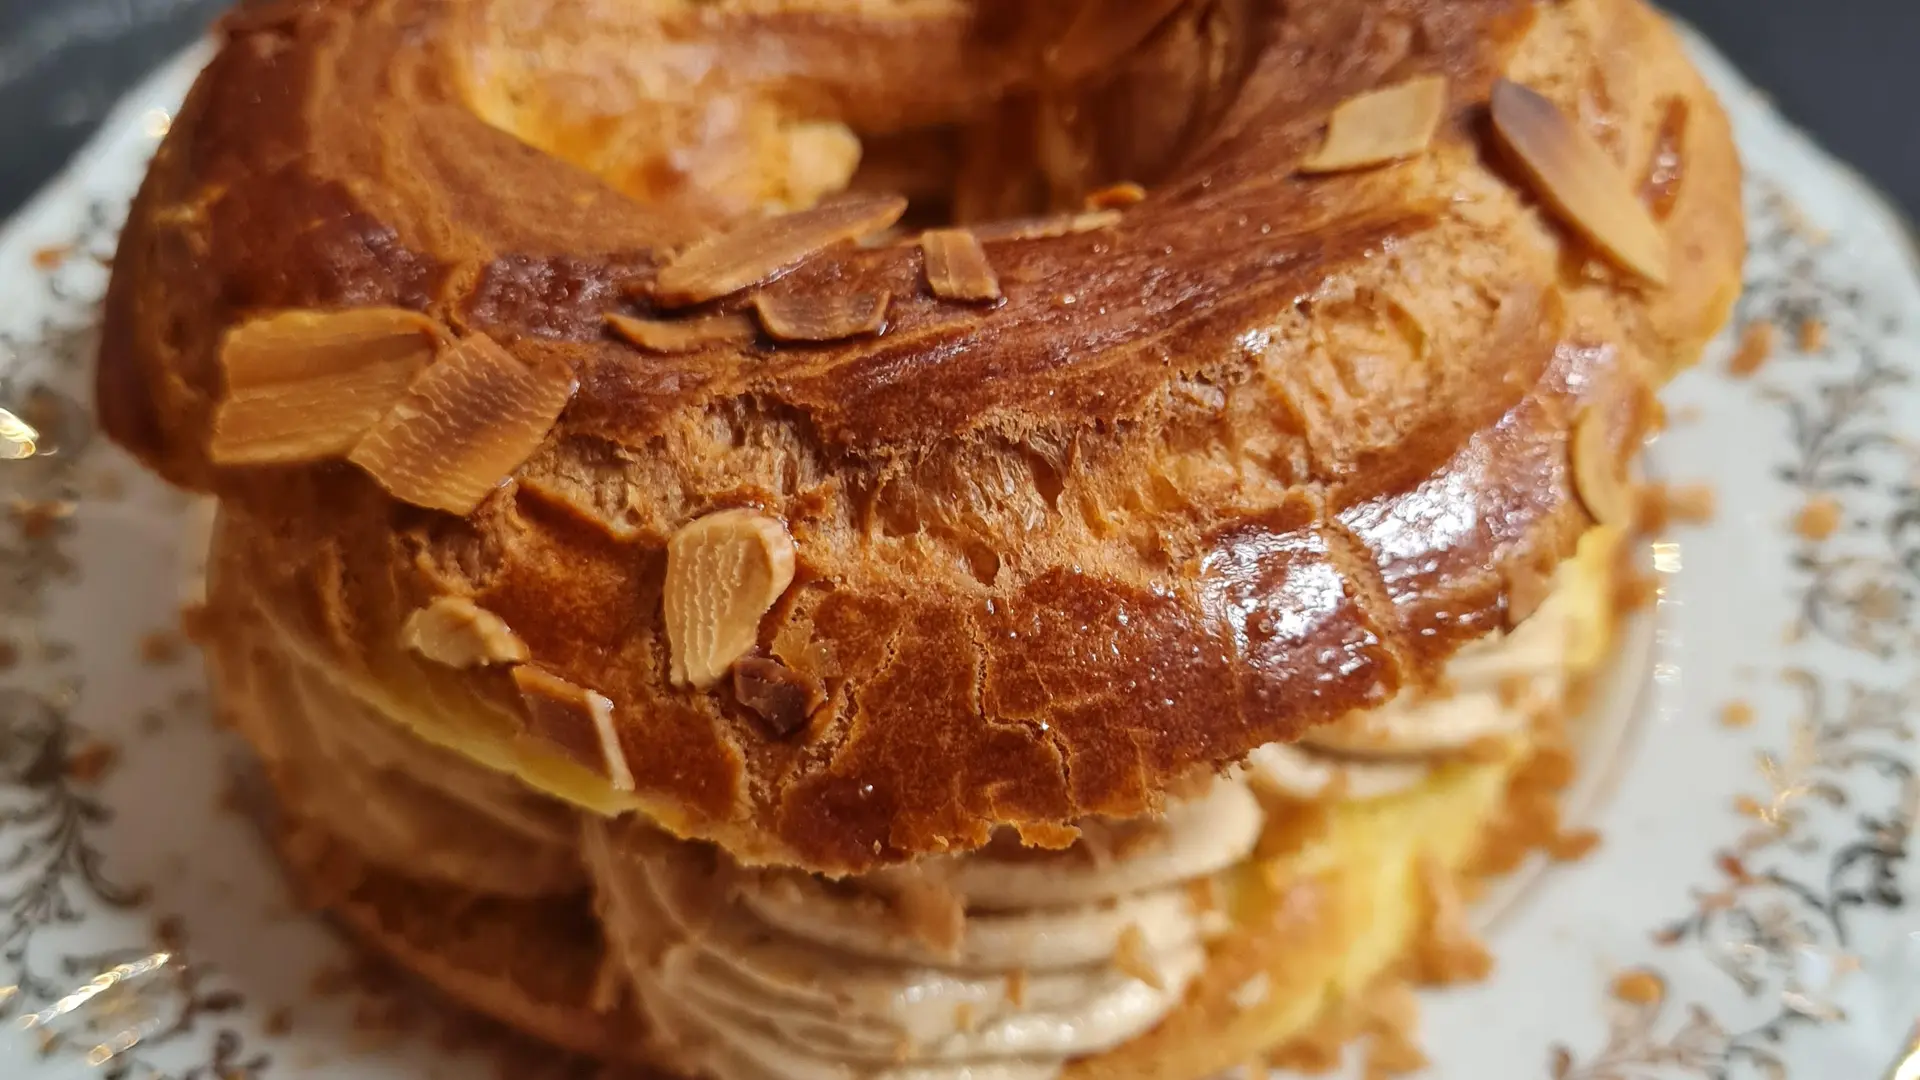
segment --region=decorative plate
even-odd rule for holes
[[[1753,253],[1735,327],[1668,395],[1672,426],[1653,451],[1653,467],[1677,482],[1708,482],[1718,497],[1711,523],[1682,529],[1652,546],[1660,597],[1589,735],[1585,783],[1570,809],[1605,838],[1592,856],[1509,883],[1482,907],[1498,968],[1490,983],[1429,996],[1421,1035],[1437,1076],[1501,1080],[1865,1080],[1887,1074],[1920,1010],[1920,923],[1904,907],[1917,882],[1909,850],[1920,793],[1914,737],[1920,649],[1920,425],[1920,284],[1906,229],[1872,192],[1788,127],[1704,44],[1695,51],[1732,111],[1746,156]],[[232,744],[209,724],[197,668],[177,633],[182,583],[194,564],[190,505],[91,434],[84,406],[98,306],[120,216],[204,53],[179,59],[136,92],[69,172],[0,233],[0,401],[43,427],[42,453],[0,470],[0,804],[0,1077],[48,1080],[98,1073],[135,1080],[368,1080],[475,1075],[474,1044],[409,998],[354,977],[348,953],[318,921],[295,911],[264,845],[228,797]]]

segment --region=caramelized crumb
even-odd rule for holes
[[[64,244],[44,246],[35,250],[32,256],[33,266],[42,271],[52,271],[63,265],[73,252],[73,246]]]
[[[119,752],[115,746],[103,740],[92,739],[75,748],[68,756],[65,770],[68,777],[80,784],[91,785],[103,779],[117,763]]]
[[[736,699],[761,719],[776,738],[789,735],[805,726],[809,718],[827,699],[824,689],[818,680],[793,670],[776,660],[759,657],[747,657],[737,662],[733,669],[733,688]]]
[[[1062,851],[1067,850],[1083,839],[1082,831],[1075,826],[1050,823],[1028,823],[1014,826],[1022,846],[1039,850]]]
[[[1805,539],[1817,542],[1826,540],[1837,531],[1842,521],[1842,507],[1838,500],[1828,495],[1819,495],[1810,499],[1796,514],[1793,525],[1795,532]]]
[[[1713,489],[1700,483],[1667,488],[1668,513],[1676,521],[1693,524],[1703,524],[1711,521],[1714,517],[1716,501]]]
[[[11,505],[11,511],[18,525],[21,537],[26,540],[37,541],[49,538],[65,523],[71,519],[77,507],[75,502],[68,500],[41,500],[15,499]]]
[[[1719,718],[1721,724],[1727,728],[1742,729],[1751,726],[1755,718],[1755,711],[1751,705],[1743,701],[1733,701],[1724,705],[1720,711]]]
[[[1472,931],[1454,874],[1431,854],[1420,857],[1419,872],[1425,895],[1425,924],[1413,958],[1415,974],[1423,982],[1437,985],[1484,979],[1492,970],[1492,957]]]
[[[1628,1004],[1647,1006],[1659,1003],[1665,997],[1665,983],[1657,974],[1642,968],[1624,972],[1614,978],[1609,991],[1615,999]]]
[[[291,1010],[284,1007],[276,1009],[266,1018],[263,1029],[266,1034],[273,1037],[282,1037],[290,1033],[293,1028]]]
[[[185,639],[196,644],[204,646],[210,639],[210,635],[213,628],[213,616],[208,606],[204,603],[184,604],[180,611],[180,632]]]
[[[1819,317],[1808,316],[1800,322],[1797,334],[1797,344],[1800,351],[1806,353],[1820,352],[1824,348],[1827,340],[1826,325]]]
[[[1015,970],[1006,977],[1006,995],[1008,1002],[1016,1008],[1024,1008],[1027,1000],[1027,985],[1028,977],[1025,968]]]
[[[1747,884],[1752,882],[1753,878],[1739,857],[1727,852],[1723,852],[1716,856],[1716,864],[1719,869],[1737,884]]]
[[[1760,801],[1749,795],[1743,794],[1736,796],[1734,802],[1734,807],[1737,813],[1750,818],[1759,819],[1767,817],[1767,809]]]
[[[149,632],[140,639],[140,655],[143,663],[152,666],[168,665],[177,661],[182,654],[185,641],[179,633],[169,630]]]
[[[1762,319],[1748,325],[1741,336],[1738,346],[1728,362],[1728,374],[1741,378],[1749,377],[1758,372],[1771,357],[1777,344],[1778,332],[1776,326],[1770,321]]]
[[[18,643],[11,639],[5,638],[0,638],[0,673],[16,667],[20,659],[20,649]]]
[[[1602,838],[1597,831],[1590,829],[1562,831],[1549,842],[1546,848],[1548,855],[1556,861],[1563,862],[1577,861],[1584,858],[1599,846]]]
[[[1634,573],[1620,577],[1616,582],[1613,595],[1613,606],[1616,614],[1626,614],[1646,610],[1658,598],[1659,586],[1657,580],[1646,575]]]
[[[1116,970],[1157,990],[1164,990],[1166,986],[1163,975],[1152,961],[1143,932],[1137,924],[1130,924],[1121,933],[1116,943],[1113,964]]]

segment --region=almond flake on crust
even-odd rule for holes
[[[475,605],[471,600],[455,597],[438,597],[427,606],[412,613],[403,626],[401,637],[403,645],[438,663],[460,668],[527,662],[530,655],[526,646],[498,616]]]
[[[1002,293],[998,279],[977,236],[967,229],[937,229],[924,232],[921,239],[927,282],[934,295],[943,299],[972,302],[986,302],[1001,299]]]
[[[760,620],[791,584],[796,564],[794,543],[782,523],[756,511],[737,509],[710,514],[685,525],[669,540],[664,598],[665,618],[671,656],[671,682],[708,690],[756,645]]]
[[[576,685],[539,667],[524,664],[512,669],[512,677],[522,696],[531,732],[562,748],[579,749],[583,727],[591,730],[611,786],[618,791],[633,791],[634,783],[631,771],[613,725],[613,703],[603,695]]]
[[[526,365],[484,334],[467,337],[419,375],[398,403],[357,443],[349,457],[398,499],[464,516],[472,511],[538,448],[578,386],[572,372],[560,364]]]
[[[1530,88],[1503,78],[1496,82],[1490,101],[1494,128],[1533,182],[1538,195],[1569,225],[1621,267],[1656,285],[1666,285],[1670,274],[1667,238],[1620,168],[1586,130],[1564,115],[1553,102]]]
[[[393,308],[365,308],[331,312],[293,310],[244,323],[227,334],[219,351],[226,393],[215,409],[208,456],[215,464],[262,464],[313,461],[347,454],[405,392],[414,379],[432,360],[445,335],[445,327],[418,312]]]
[[[862,196],[831,201],[808,209],[755,221],[695,244],[661,268],[651,290],[655,301],[666,306],[685,306],[719,298],[762,283],[838,243],[854,240],[892,226],[905,211],[908,202],[899,196]]]
[[[1357,95],[1342,102],[1330,113],[1325,140],[1317,151],[1299,164],[1301,172],[1322,173],[1362,169],[1418,155],[1427,150],[1444,116],[1447,99],[1447,80],[1442,76],[1429,75]]]
[[[713,345],[726,344],[743,344],[753,341],[757,335],[757,326],[753,320],[742,314],[724,314],[684,320],[648,320],[610,312],[606,317],[610,326],[621,338],[643,349],[664,354],[679,354],[696,352]]]
[[[770,337],[785,342],[827,342],[877,334],[884,330],[890,295],[884,291],[876,293],[858,293],[847,295],[814,295],[762,292],[754,296],[753,303],[761,325]]]

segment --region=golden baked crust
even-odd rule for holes
[[[1281,5],[1242,0],[1187,4],[1072,87],[1036,85],[1059,28],[1019,12],[1066,6],[824,0],[752,5],[281,0],[244,9],[162,145],[122,241],[108,302],[98,396],[107,431],[171,480],[220,495],[226,516],[217,570],[310,659],[428,734],[602,810],[638,807],[678,833],[715,839],[740,856],[838,873],[981,844],[996,823],[1042,832],[1093,814],[1138,815],[1173,781],[1425,680],[1455,648],[1503,623],[1510,592],[1551,568],[1589,524],[1568,480],[1566,431],[1583,407],[1602,411],[1618,465],[1653,423],[1652,388],[1695,355],[1732,303],[1742,254],[1736,163],[1725,119],[1661,21],[1636,0],[1405,0]],[[645,352],[606,331],[606,312],[638,313],[663,257],[739,216],[756,190],[752,137],[694,142],[700,102],[725,98],[764,123],[843,121],[879,149],[924,135],[961,147],[952,202],[961,214],[1021,208],[1006,193],[1035,181],[1066,205],[1109,181],[1142,180],[1148,195],[1097,229],[984,244],[1005,298],[992,308],[939,299],[926,290],[914,237],[826,251],[766,287],[782,297],[890,293],[885,335],[807,347],[725,339],[688,354]],[[555,430],[507,484],[465,519],[402,504],[348,464],[216,468],[206,451],[224,333],[257,314],[374,305],[420,309],[462,334],[487,333],[526,363],[568,365],[580,388]],[[798,544],[798,577],[761,624],[761,644],[814,645],[829,703],[802,732],[777,736],[726,694],[671,687],[661,599],[668,537],[696,516],[743,505],[780,519]],[[1584,121],[1631,177],[1646,175],[1665,131],[1682,179],[1663,204],[1672,285],[1638,286],[1555,225],[1492,147],[1483,108],[1499,74],[1537,88]],[[504,621],[543,671],[607,698],[634,791],[612,791],[600,736],[586,720],[529,727],[507,668],[440,666],[401,646],[406,618],[441,596],[464,597]],[[1429,152],[1384,169],[1296,176],[1332,107],[1357,92],[1432,71],[1449,77],[1449,111]],[[717,179],[671,175],[635,131],[659,132]],[[1069,114],[1047,167],[1010,133]],[[673,61],[690,37],[722,73],[694,86]]]

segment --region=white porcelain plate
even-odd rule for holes
[[[1746,158],[1753,252],[1736,327],[1668,396],[1672,423],[1655,463],[1676,482],[1708,482],[1718,494],[1715,518],[1655,545],[1661,590],[1643,692],[1623,694],[1634,722],[1601,729],[1580,812],[1605,838],[1592,857],[1536,875],[1487,917],[1498,966],[1491,982],[1428,996],[1422,1032],[1435,1076],[1479,1080],[1880,1080],[1920,1011],[1911,831],[1920,796],[1914,735],[1920,581],[1920,441],[1920,285],[1904,225],[1866,188],[1783,123],[1721,60],[1699,45],[1700,59],[1732,110]],[[0,471],[0,649],[0,1010],[0,1078],[54,1080],[95,1072],[144,1080],[389,1080],[477,1075],[472,1040],[437,1038],[409,1001],[338,976],[348,954],[317,921],[293,909],[262,843],[225,797],[231,745],[207,723],[196,664],[176,646],[182,567],[191,563],[182,496],[163,489],[89,431],[83,408],[100,296],[117,223],[201,56],[185,57],[139,90],[68,173],[0,234],[0,405],[52,417],[49,452]],[[1772,358],[1748,379],[1728,374],[1730,354],[1774,327]]]

